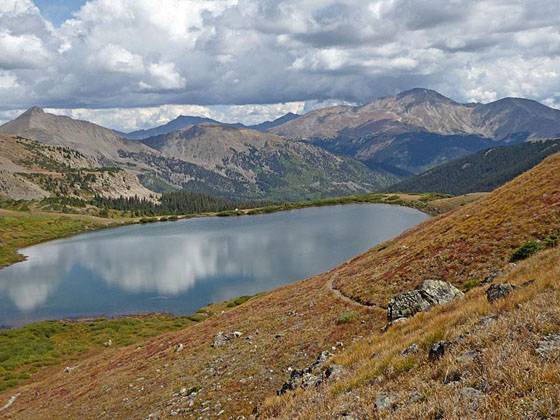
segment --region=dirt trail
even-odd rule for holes
[[[378,308],[381,306],[375,305],[367,305],[354,300],[351,298],[345,295],[339,290],[334,287],[334,281],[338,275],[337,273],[332,273],[326,283],[326,286],[338,299],[343,301],[354,306],[358,306],[359,307],[369,309]]]

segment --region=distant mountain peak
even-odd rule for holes
[[[443,102],[456,103],[453,100],[445,96],[434,90],[425,88],[415,88],[398,93],[395,97],[399,100],[410,98],[414,99],[415,102]]]
[[[32,115],[45,114],[45,112],[43,108],[36,106],[32,106],[26,111],[21,115]]]

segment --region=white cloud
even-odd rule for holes
[[[138,74],[142,74],[144,70],[144,66],[142,56],[133,53],[120,46],[112,44],[108,44],[100,50],[97,54],[90,57],[88,61],[91,66],[95,67],[100,71],[104,71],[120,73]]]
[[[18,82],[17,77],[9,72],[1,71],[0,72],[0,89],[10,89],[15,88],[20,86]]]
[[[252,112],[250,104],[284,104],[335,99],[358,103],[417,86],[433,88],[458,100],[489,100],[506,96],[525,96],[550,103],[559,103],[560,1],[542,0],[536,8],[532,1],[476,0],[462,1],[424,0],[90,0],[62,25],[55,27],[45,20],[30,0],[2,0],[0,4],[0,71],[10,71],[10,81],[4,77],[1,110],[19,109],[35,104],[54,108],[119,109],[119,115],[131,115],[127,108],[152,110],[163,104],[198,104],[218,113],[228,113],[225,118],[239,117],[237,105],[246,105],[243,111]],[[284,105],[273,105],[259,110],[261,117],[270,116]],[[137,126],[145,126],[134,113]],[[118,127],[132,126],[120,120]],[[146,111],[151,116],[167,113]]]
[[[157,89],[159,88],[165,90],[180,89],[185,87],[186,82],[185,78],[180,75],[177,70],[174,63],[167,63],[162,62],[158,63],[153,63],[149,65],[149,74],[152,76],[153,84],[145,84],[145,87],[152,89]]]
[[[30,34],[14,35],[6,30],[0,31],[0,68],[8,69],[25,68],[36,68],[47,64],[48,54],[41,40],[37,36]]]

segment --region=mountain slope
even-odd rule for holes
[[[332,151],[349,155],[366,162],[374,162],[392,166],[409,172],[418,173],[449,160],[498,144],[560,135],[560,111],[526,99],[506,98],[487,104],[464,104],[458,103],[432,90],[418,88],[390,97],[381,98],[360,107],[338,106],[313,111],[299,118],[271,129],[273,133],[291,138],[304,139]],[[415,143],[419,141],[426,143],[429,139],[430,154],[422,150],[415,150]],[[418,157],[417,153],[423,153],[423,165],[410,165]],[[463,136],[465,146],[456,144]]]
[[[298,118],[301,116],[290,112],[274,120],[270,121],[266,121],[255,125],[247,127],[253,129],[260,131],[267,131],[273,128],[293,120]]]
[[[560,140],[545,140],[543,141],[533,141],[520,144],[489,149],[449,162],[391,186],[388,190],[393,191],[422,192],[434,192],[457,195],[478,192],[490,191],[528,170],[550,155],[560,151]]]
[[[192,126],[203,124],[207,124],[222,125],[234,127],[243,127],[243,125],[238,123],[236,124],[231,124],[223,123],[206,117],[184,116],[182,115],[163,125],[149,129],[139,130],[122,135],[127,139],[136,140],[142,140],[150,137],[163,135]]]
[[[360,127],[375,122],[382,122],[389,127],[398,127],[407,131],[426,131],[445,135],[454,134],[472,134],[496,140],[503,140],[523,134],[530,138],[550,137],[560,134],[560,110],[547,107],[535,101],[518,98],[506,98],[486,104],[464,104],[458,103],[432,90],[418,88],[403,92],[391,97],[384,97],[362,106],[337,106],[313,111],[297,119],[276,127],[270,130],[277,134],[293,138],[334,138],[343,132],[360,134]],[[387,131],[386,127],[376,131]]]
[[[325,150],[306,143],[290,141],[274,135],[231,125],[208,125],[206,120],[183,116],[161,129],[165,131],[188,122],[186,127],[178,131],[137,141],[121,139],[114,131],[88,122],[46,113],[38,108],[32,108],[16,118],[0,127],[0,133],[8,133],[36,140],[43,144],[61,146],[80,153],[88,160],[88,164],[98,168],[118,168],[134,177],[138,177],[145,186],[157,192],[180,189],[246,199],[298,199],[366,192],[384,187],[396,181],[396,177],[381,170],[371,170],[355,160],[337,157]],[[23,192],[10,194],[15,196],[42,195],[42,191],[32,191],[33,187],[21,184],[10,175],[3,183],[19,185]]]
[[[557,315],[533,309],[526,311],[515,296],[530,297],[549,290],[551,297],[537,308],[558,308],[557,251],[539,256],[542,269],[557,268],[540,274],[533,286],[494,306],[477,302],[484,294],[483,287],[468,293],[466,300],[419,315],[382,333],[381,328],[386,322],[386,311],[382,306],[364,307],[356,302],[373,302],[384,306],[394,294],[409,290],[428,278],[444,279],[460,287],[471,285],[468,280],[479,280],[501,269],[507,272],[493,281],[511,280],[519,284],[533,277],[530,261],[513,269],[507,264],[514,249],[528,240],[541,238],[560,228],[560,155],[556,154],[529,171],[480,200],[430,220],[377,247],[329,272],[257,297],[221,315],[180,331],[148,340],[144,345],[106,351],[75,363],[78,367],[66,374],[61,365],[37,378],[37,382],[0,395],[1,402],[18,395],[6,414],[15,418],[52,417],[63,410],[66,416],[77,418],[104,416],[115,418],[170,416],[249,416],[254,413],[266,416],[315,418],[350,415],[360,418],[379,416],[371,392],[398,392],[398,378],[423,373],[403,389],[423,393],[415,409],[431,408],[421,404],[439,404],[430,391],[437,392],[443,411],[433,411],[440,417],[453,417],[451,410],[469,409],[468,402],[444,397],[474,384],[465,373],[463,379],[447,380],[456,368],[455,353],[471,340],[467,333],[441,362],[449,365],[427,363],[426,347],[438,340],[460,336],[492,310],[502,316],[512,310],[520,310],[509,317],[521,321],[511,326],[498,320],[495,335],[480,343],[495,343],[489,352],[477,347],[487,364],[473,366],[474,380],[488,379],[488,387],[478,384],[491,402],[500,400],[505,391],[509,403],[518,407],[521,417],[535,418],[540,411],[539,398],[548,395],[551,403],[557,402],[557,364],[537,360],[534,352],[526,351],[525,340],[529,334],[557,332]],[[310,366],[325,349],[338,353],[335,362],[342,366],[342,383],[331,378],[320,387],[288,394],[264,406],[265,398],[273,397],[294,370]],[[523,339],[523,348],[510,345],[505,353],[508,369],[493,369],[492,354],[503,354],[500,345],[505,340]],[[532,381],[531,386],[509,377],[509,366],[517,372],[534,365],[538,377],[532,378],[528,369],[521,377]],[[219,331],[229,334],[239,330],[243,336],[229,340],[223,345],[211,346]],[[418,337],[420,352],[403,358],[399,353]],[[330,289],[332,283],[346,298]],[[356,398],[359,386],[365,398]],[[471,293],[477,298],[471,303]],[[181,351],[174,350],[182,343]]]
[[[33,107],[16,118],[0,127],[0,133],[16,135],[38,141],[45,144],[65,146],[78,151],[95,160],[101,166],[110,162],[122,160],[119,154],[120,150],[140,152],[147,149],[146,146],[123,140],[114,131],[86,121],[76,120],[69,117],[45,113],[41,108]]]
[[[49,145],[16,136],[0,135],[0,196],[18,200],[22,199],[29,200],[55,196],[57,197],[90,199],[96,195],[110,198],[125,197],[135,197],[153,199],[157,195],[140,184],[136,175],[124,169],[115,167],[99,167],[96,161],[73,149],[62,146]]]
[[[166,158],[180,160],[197,166],[239,184],[234,190],[238,195],[246,197],[251,196],[290,199],[323,195],[334,195],[370,191],[392,182],[396,178],[379,171],[372,171],[360,163],[351,159],[338,157],[318,147],[303,142],[291,141],[275,135],[254,130],[212,125],[197,125],[165,135],[144,139],[144,143],[160,152]],[[189,188],[187,183],[184,187]]]

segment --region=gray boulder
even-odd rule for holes
[[[418,289],[424,298],[433,305],[439,305],[446,304],[456,299],[461,298],[465,295],[462,292],[451,284],[447,282],[438,280],[425,280],[419,289]]]
[[[439,359],[443,357],[447,348],[448,348],[450,343],[446,341],[439,341],[434,344],[430,348],[428,356],[430,361],[434,361]]]
[[[213,345],[215,348],[225,345],[230,338],[225,334],[223,332],[219,332],[214,338]]]
[[[393,297],[389,303],[387,311],[387,317],[390,322],[400,318],[410,317],[419,312],[424,311],[435,305],[445,304],[464,296],[462,292],[448,282],[437,280],[426,280],[417,289],[402,293]]]
[[[386,393],[379,393],[376,397],[375,402],[375,406],[378,410],[382,411],[383,410],[389,410],[395,408],[397,401],[396,397],[393,395]]]
[[[401,318],[411,317],[418,312],[427,310],[431,305],[422,296],[418,290],[414,290],[412,291],[404,292],[392,298],[388,306],[387,313],[389,322]]]
[[[486,292],[487,298],[489,302],[493,302],[499,299],[506,297],[508,295],[514,290],[515,286],[508,283],[503,283],[501,284],[494,284],[489,287]]]
[[[539,342],[536,351],[538,355],[544,358],[548,358],[550,355],[560,354],[560,334],[552,334],[542,338]]]

